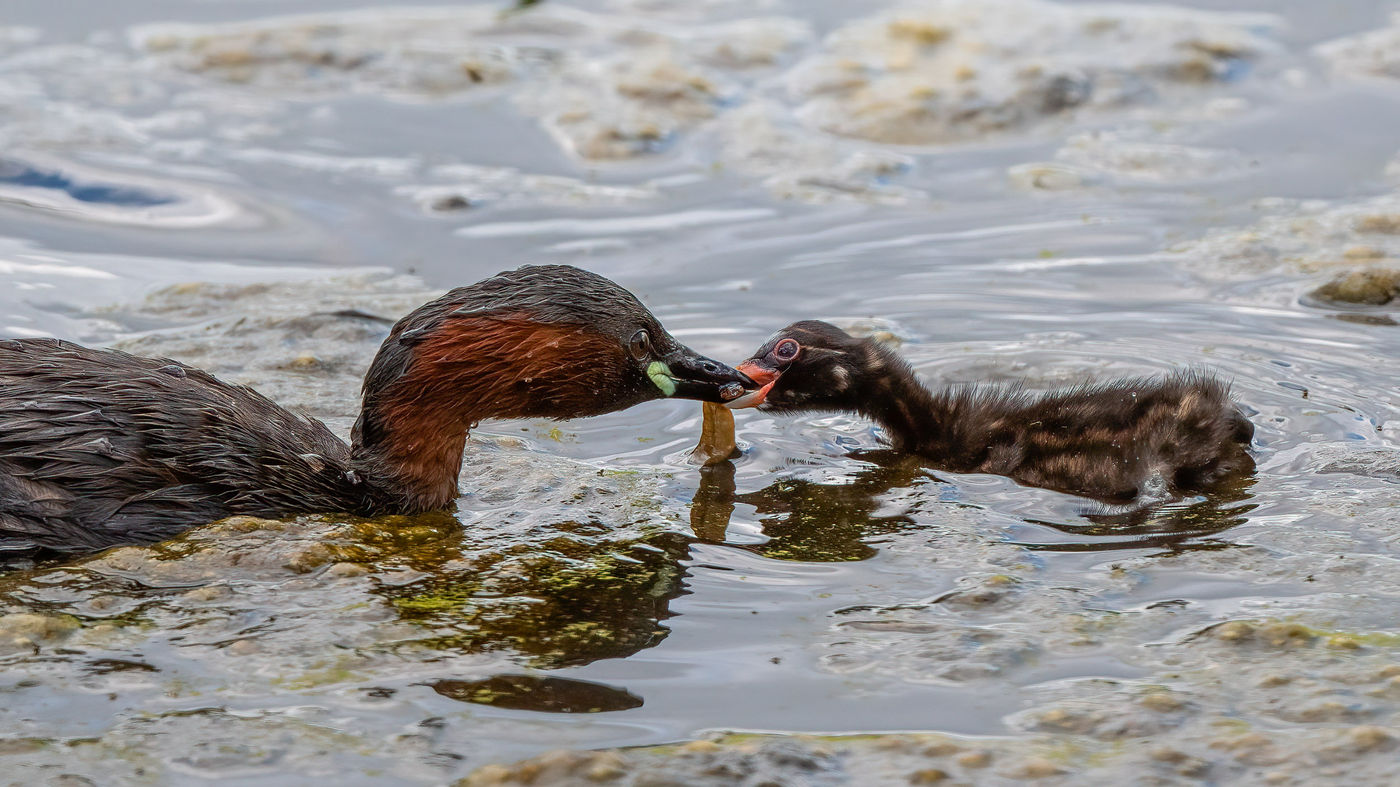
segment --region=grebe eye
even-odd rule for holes
[[[640,361],[649,356],[651,349],[651,342],[649,334],[646,330],[640,330],[630,338],[628,349],[629,353],[634,360]]]
[[[788,338],[782,340],[776,345],[772,351],[777,359],[785,362],[794,360],[800,352],[800,344],[794,339]]]

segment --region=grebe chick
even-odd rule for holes
[[[317,420],[288,411],[255,392],[171,360],[146,358],[49,339],[0,340],[0,553],[19,550],[79,551],[163,539],[192,526],[237,514],[279,518],[302,513],[411,514],[446,508],[454,503],[468,430],[484,418],[569,418],[607,413],[664,396],[722,402],[757,386],[732,368],[696,354],[672,338],[634,295],[606,278],[569,266],[527,266],[449,292],[398,320],[378,351],[364,380],[362,409],[348,445]]]
[[[1129,503],[1146,492],[1176,494],[1207,489],[1228,478],[1246,475],[1255,465],[1247,450],[1254,428],[1229,398],[1228,385],[1208,375],[1189,372],[1081,386],[1041,396],[1012,388],[968,386],[931,391],[920,384],[909,365],[891,349],[871,339],[856,338],[823,321],[801,321],[779,332],[738,368],[766,387],[766,392],[736,400],[734,407],[757,401],[759,409],[773,412],[836,411],[859,413],[885,428],[896,449],[920,454],[949,472],[1001,474],[1026,484],[1116,503]]]

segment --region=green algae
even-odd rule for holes
[[[0,738],[0,756],[26,753],[35,751],[52,746],[54,742],[50,739],[30,737],[21,737],[13,738]]]
[[[1056,764],[1073,767],[1095,767],[1104,765],[1123,753],[1126,747],[1123,742],[1117,741],[1104,745],[1083,736],[1073,735],[1061,735],[1047,741],[1038,742],[1032,749],[1036,754]]]
[[[1310,627],[1309,631],[1330,647],[1345,649],[1351,649],[1360,646],[1389,649],[1400,648],[1400,633],[1379,631],[1357,631],[1338,629],[1327,629]]]
[[[1253,729],[1253,725],[1247,721],[1242,719],[1226,717],[1223,717],[1211,720],[1210,725],[1223,731],[1238,734],[1242,734]]]
[[[1211,632],[1218,639],[1229,642],[1259,641],[1272,647],[1312,646],[1320,643],[1324,646],[1341,650],[1350,650],[1366,647],[1384,649],[1400,649],[1400,633],[1381,631],[1360,631],[1319,627],[1306,624],[1293,617],[1279,618],[1240,619],[1222,622],[1209,627],[1204,631]]]
[[[537,667],[556,667],[627,655],[656,644],[669,632],[660,622],[669,616],[668,601],[681,593],[682,561],[688,553],[689,540],[679,534],[660,532],[634,540],[620,541],[559,534],[542,543],[515,545],[499,552],[475,554],[451,571],[439,570],[417,582],[378,590],[404,620],[424,627],[429,633],[413,642],[415,646],[443,650],[516,652],[526,664]]]

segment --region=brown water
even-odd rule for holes
[[[1019,381],[1035,388],[1197,366],[1228,376],[1257,429],[1253,483],[1134,520],[1081,500],[990,477],[943,474],[882,450],[879,433],[857,418],[738,415],[741,460],[702,472],[685,461],[699,431],[699,408],[665,401],[582,422],[487,423],[473,444],[456,515],[370,522],[230,520],[170,542],[0,575],[0,750],[18,784],[78,776],[100,783],[304,783],[332,775],[348,784],[439,783],[550,749],[645,746],[735,731],[839,734],[932,730],[997,750],[993,768],[940,764],[953,778],[1014,779],[1022,759],[1049,756],[1062,779],[1387,780],[1400,723],[1397,531],[1400,472],[1392,366],[1400,341],[1385,306],[1350,312],[1299,299],[1337,272],[1400,260],[1400,60],[1353,56],[1367,44],[1315,45],[1387,26],[1373,2],[1193,3],[1202,10],[948,0],[896,13],[869,3],[544,3],[505,17],[496,6],[443,6],[286,20],[256,2],[106,4],[76,16],[47,3],[10,0],[0,33],[0,320],[4,335],[56,335],[180,358],[348,427],[362,371],[385,331],[391,319],[440,290],[528,262],[571,262],[632,288],[679,338],[713,356],[737,360],[788,321],[814,317],[893,334],[917,369],[935,383]],[[837,760],[770,765],[779,783],[905,783],[922,756],[891,746],[862,777]],[[277,12],[322,13],[356,5],[322,0],[278,5]],[[1148,742],[1188,758],[1148,757]]]

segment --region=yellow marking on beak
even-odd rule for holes
[[[675,393],[677,386],[670,369],[664,362],[654,361],[647,368],[647,374],[650,379],[662,392],[666,396],[671,396]]]

